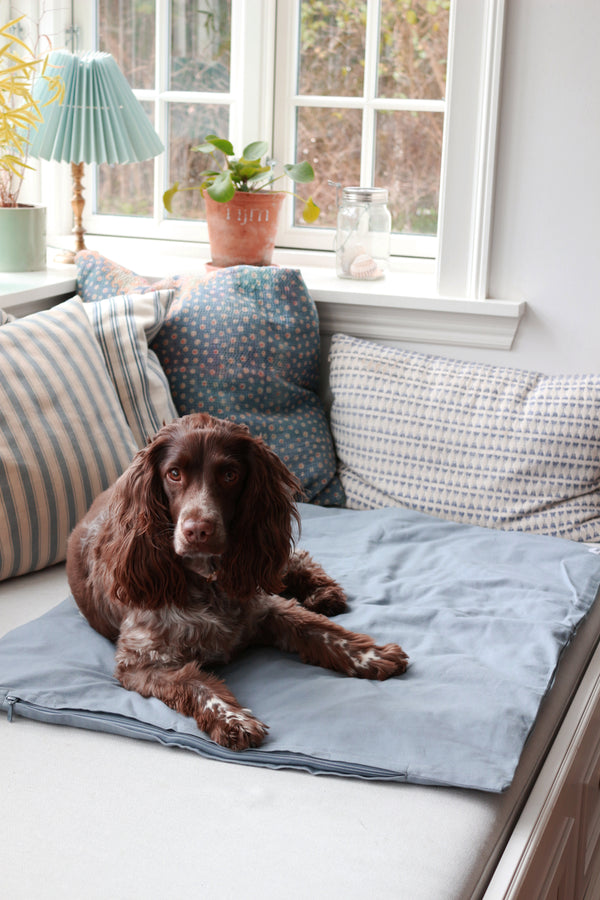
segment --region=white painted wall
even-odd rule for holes
[[[551,372],[600,371],[600,2],[596,0],[507,0],[505,27],[505,58],[502,83],[496,193],[491,260],[490,297],[527,300],[528,308],[511,351],[496,351],[415,345],[415,349],[456,357]]]

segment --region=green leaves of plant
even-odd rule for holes
[[[208,135],[202,144],[196,147],[192,148],[195,151],[207,153],[212,153],[214,149],[218,149],[227,156],[231,156],[235,153],[232,145],[228,140],[220,138],[215,135]]]
[[[211,198],[218,202],[226,202],[232,199],[235,193],[235,189],[230,172],[224,172],[218,174],[214,179],[211,184],[206,187],[206,191]]]
[[[201,173],[202,183],[183,187],[178,182],[163,193],[163,206],[171,213],[173,197],[180,191],[195,190],[204,190],[215,201],[225,203],[232,199],[236,191],[257,191],[270,186],[281,175],[270,177],[275,164],[273,160],[262,163],[268,152],[268,144],[264,141],[254,141],[247,145],[239,158],[235,158],[233,145],[229,141],[212,134],[205,137],[203,143],[191,149],[200,152],[210,154],[221,169],[207,170]],[[310,163],[305,160],[300,163],[283,165],[284,174],[297,183],[308,183],[314,180],[314,171]],[[305,204],[302,215],[305,222],[312,223],[318,218],[320,211],[311,197]],[[225,158],[224,163],[216,159],[215,151],[222,153]]]
[[[308,161],[304,161],[296,164],[287,164],[283,167],[286,174],[294,181],[298,183],[308,183],[314,180],[314,171],[311,165]]]
[[[243,149],[243,158],[248,161],[254,161],[258,162],[268,153],[268,144],[263,141],[257,141],[249,144]]]
[[[170,213],[172,213],[172,202],[173,198],[179,190],[179,182],[175,182],[171,187],[164,192],[162,198],[165,209]]]

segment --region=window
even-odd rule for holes
[[[279,144],[300,157],[310,159],[322,175],[314,196],[323,211],[321,223],[335,228],[336,196],[328,182],[384,186],[389,189],[389,204],[393,220],[393,253],[435,256],[446,80],[450,2],[427,0],[372,0],[368,2],[306,0],[281,5],[278,21],[275,136]],[[295,240],[308,247],[316,239],[311,235]],[[301,222],[297,211],[294,226]]]
[[[236,148],[267,136],[275,158],[285,163],[307,159],[315,166],[316,180],[309,186],[288,186],[304,197],[312,193],[322,213],[315,227],[303,224],[299,204],[289,198],[278,243],[290,247],[331,249],[336,216],[337,191],[328,182],[388,186],[394,233],[393,253],[435,257],[444,112],[450,0],[266,0],[96,0],[95,44],[114,55],[167,147],[165,157],[137,165],[99,168],[88,207],[96,213],[89,229],[109,233],[153,233],[179,238],[204,236],[202,199],[198,192],[180,193],[171,216],[162,208],[162,191],[175,181],[191,181],[211,163],[208,157],[192,150],[209,132],[231,137]]]
[[[431,310],[450,311],[447,302],[438,303],[435,297],[485,299],[487,295],[488,254],[493,202],[496,128],[502,55],[503,25],[505,0],[450,0],[446,99],[429,96],[417,99],[423,109],[407,111],[444,117],[436,260],[437,288],[416,295],[397,290],[397,297],[424,296],[432,298]],[[246,136],[277,134],[273,147],[276,156],[286,163],[295,144],[295,117],[281,118],[278,105],[288,106],[293,98],[293,110],[336,104],[329,94],[325,105],[318,96],[297,94],[291,66],[284,66],[285,83],[279,60],[291,61],[290,43],[296,34],[288,22],[298,3],[294,0],[231,0],[230,90],[194,98],[227,106],[233,145],[240,146]],[[85,224],[90,232],[120,235],[133,233],[130,223],[134,221],[136,234],[202,240],[205,235],[203,222],[162,219],[161,199],[162,185],[170,183],[164,155],[150,166],[149,181],[138,187],[130,175],[128,195],[132,203],[151,202],[153,213],[160,221],[138,214],[133,218],[106,214],[89,217]],[[151,8],[156,49],[147,52],[156,62],[155,77],[165,90],[133,83],[159,129],[166,129],[168,104],[183,99],[176,89],[166,88],[166,67],[159,36],[166,35],[170,4],[167,0],[142,0],[134,5],[138,16]],[[69,35],[70,13],[74,8],[80,49],[94,46],[96,34],[92,13],[95,3],[79,0],[67,5],[63,0],[29,0],[29,5],[42,5],[47,12],[43,25],[59,47],[62,35]],[[49,233],[66,233],[71,227],[69,172],[53,163],[41,165],[41,199],[49,206]],[[385,88],[382,96],[367,99],[368,115],[379,113],[378,104],[390,102]],[[127,53],[142,69],[147,62],[130,42]],[[86,172],[86,214],[90,211],[92,173]],[[131,0],[115,5],[114,22],[122,21],[122,9],[131,6]],[[194,0],[189,7],[216,8],[216,0]],[[478,321],[488,315],[490,333],[497,327],[491,312],[476,311]],[[475,314],[473,304],[458,305],[456,312]],[[349,108],[354,101],[341,94],[339,102]],[[174,8],[183,9],[186,3],[173,1]],[[134,30],[136,34],[143,24],[138,18]],[[242,103],[244,85],[251,87]],[[321,234],[322,246],[331,246]],[[192,94],[186,91],[185,100],[192,100]],[[508,313],[517,320],[517,309]],[[403,97],[393,103],[409,103]],[[423,235],[422,241],[436,241]],[[368,132],[362,129],[361,142]]]

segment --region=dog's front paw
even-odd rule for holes
[[[408,657],[401,647],[393,643],[382,646],[373,645],[352,655],[351,661],[353,673],[356,677],[375,680],[385,680],[391,677],[402,674],[406,671],[408,664]]]
[[[260,746],[268,732],[268,726],[253,716],[249,710],[240,709],[229,711],[215,720],[208,732],[210,737],[217,743],[226,748],[238,751]]]
[[[331,584],[325,585],[318,588],[308,596],[302,600],[302,605],[310,611],[330,617],[340,614],[346,611],[347,607],[347,601],[345,593],[337,583],[333,582]]]

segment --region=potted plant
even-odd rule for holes
[[[32,168],[28,163],[29,133],[44,119],[32,93],[33,83],[38,74],[50,83],[52,94],[50,102],[61,100],[64,88],[60,75],[47,75],[45,58],[38,56],[12,31],[25,16],[20,16],[0,28],[0,271],[30,271],[46,268],[45,223],[45,208],[19,203],[20,192],[26,171]]]
[[[202,172],[200,184],[182,186],[178,181],[163,194],[163,203],[168,212],[172,212],[172,200],[179,191],[200,190],[204,198],[213,266],[228,266],[241,264],[270,265],[274,248],[279,213],[285,194],[294,192],[268,189],[280,178],[286,176],[296,183],[308,183],[314,180],[314,168],[306,161],[296,164],[285,164],[280,174],[274,174],[275,162],[267,159],[268,145],[263,141],[255,141],[245,147],[241,156],[236,157],[231,142],[215,135],[208,135],[202,144],[191,149],[210,154],[215,163],[215,167]],[[313,223],[318,217],[320,211],[310,197],[304,204],[302,216],[307,223]]]

